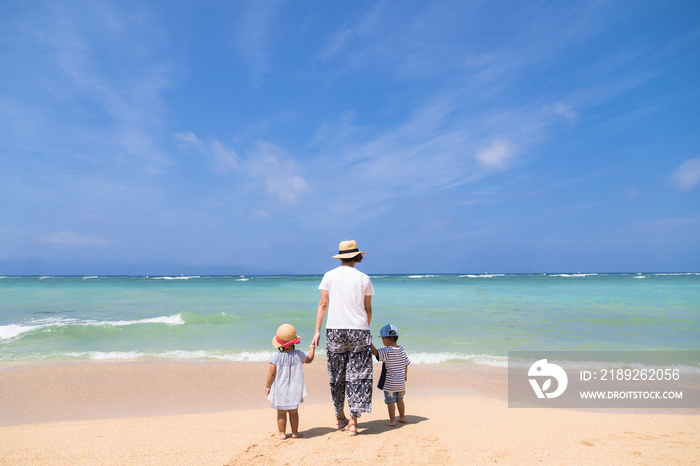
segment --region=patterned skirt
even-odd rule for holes
[[[371,339],[370,330],[346,329],[326,329],[328,370],[329,380],[336,416],[344,409],[346,393],[351,417],[360,417],[362,412],[371,413],[372,397],[373,369],[372,355],[370,345]]]

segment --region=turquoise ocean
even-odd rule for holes
[[[293,323],[302,339],[301,349],[307,348],[314,331],[321,275],[307,276],[183,276],[161,277],[137,276],[0,276],[0,364],[94,360],[141,360],[145,359],[248,362],[267,361],[274,352],[270,342],[279,324]],[[433,364],[470,363],[506,366],[508,351],[700,350],[700,273],[682,273],[596,274],[372,275],[374,285],[372,335],[378,335],[380,327],[390,322],[400,329],[400,344],[406,348],[413,362]],[[321,355],[326,344],[322,337]]]

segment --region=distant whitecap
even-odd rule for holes
[[[201,278],[200,276],[186,276],[182,275],[184,276],[171,276],[153,277],[154,280],[185,280]]]

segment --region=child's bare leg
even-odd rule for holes
[[[297,438],[302,437],[302,434],[298,433],[299,417],[298,410],[294,409],[289,411],[289,416],[290,424],[292,432],[292,438]]]
[[[275,436],[275,438],[280,439],[286,439],[286,429],[287,415],[287,411],[278,409],[277,411],[277,415],[278,435]]]
[[[406,423],[405,412],[405,405],[403,400],[397,402],[398,411],[399,415],[398,421],[401,423]]]
[[[396,408],[396,402],[391,402],[387,404],[390,421],[385,425],[393,427],[396,426],[395,412]]]

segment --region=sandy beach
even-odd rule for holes
[[[620,413],[546,409],[508,409],[506,369],[472,365],[411,365],[406,400],[408,423],[395,428],[386,426],[387,414],[380,392],[375,390],[373,412],[360,418],[359,435],[352,437],[334,427],[333,410],[326,382],[325,362],[322,358],[305,368],[308,396],[300,408],[301,439],[276,440],[275,414],[264,397],[264,381],[268,364],[165,362],[90,363],[8,366],[0,367],[0,464],[325,464],[338,461],[393,464],[457,464],[461,463],[552,464],[612,463],[633,464],[700,464],[700,415],[691,412],[654,414]]]

